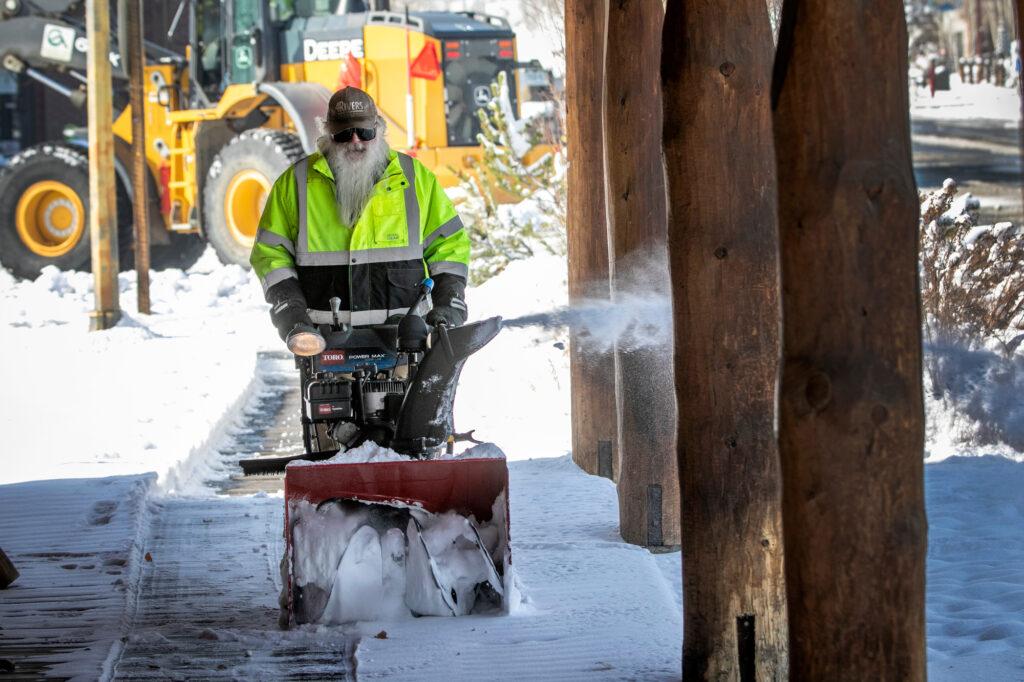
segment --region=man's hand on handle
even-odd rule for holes
[[[457,275],[444,273],[434,277],[434,288],[432,293],[433,307],[425,316],[425,321],[432,326],[436,326],[442,323],[452,327],[460,326],[468,320],[468,309],[465,302],[465,280]]]

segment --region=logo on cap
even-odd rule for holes
[[[364,102],[356,101],[347,103],[343,101],[340,101],[336,104],[335,109],[338,113],[353,112],[362,112],[366,111],[366,106]]]

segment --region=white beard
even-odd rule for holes
[[[372,141],[356,143],[335,143],[330,136],[324,135],[319,138],[317,144],[319,149],[324,156],[335,178],[336,204],[339,218],[344,226],[354,227],[366,205],[373,187],[380,178],[388,163],[389,146],[379,131],[377,136]]]

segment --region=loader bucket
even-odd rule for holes
[[[507,611],[511,577],[508,501],[508,472],[504,458],[445,458],[357,463],[331,462],[288,466],[285,477],[285,527],[288,577],[287,604],[291,623],[339,623],[360,620],[382,620],[425,615],[447,616]]]

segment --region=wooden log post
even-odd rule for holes
[[[770,98],[774,45],[765,0],[669,0],[663,33],[664,145],[669,194],[669,248],[674,309],[676,397],[680,416],[677,448],[682,497],[682,530],[684,610],[683,680],[787,680],[787,647],[780,471],[775,426],[780,358],[779,274],[775,164]]]
[[[783,375],[779,408],[791,670],[793,680],[921,680],[925,679],[924,612],[926,528],[923,493],[923,415],[918,270],[918,202],[912,169],[907,76],[907,35],[903,5],[899,0],[871,0],[865,3],[787,0],[783,13],[773,84],[774,125],[778,173],[783,295]]]
[[[142,32],[142,13],[141,0],[121,0],[119,7],[125,10],[119,19],[127,24],[128,47],[122,52],[128,59],[130,105],[132,109],[132,177],[133,201],[134,252],[137,281],[137,307],[138,313],[151,314],[150,279],[150,264],[149,215],[146,159],[145,110],[144,104],[146,56]]]
[[[609,242],[605,195],[603,117],[604,53],[607,12],[607,0],[565,0],[566,55],[566,121],[569,159],[567,209],[568,275],[570,305],[586,299],[608,299],[610,295]],[[614,357],[608,353],[589,352],[580,336],[573,332],[569,338],[573,461],[587,473],[616,478],[617,428]]]
[[[116,325],[121,316],[119,301],[118,274],[119,270],[114,150],[111,66],[109,55],[110,34],[109,3],[102,0],[86,0],[86,25],[89,48],[87,58],[87,113],[89,148],[89,212],[92,268],[95,285],[95,300],[94,309],[90,316],[90,330],[108,330]]]
[[[632,290],[639,295],[653,296],[652,287],[664,284],[668,276],[663,257],[667,232],[665,186],[661,148],[662,113],[659,71],[661,30],[664,13],[662,0],[618,0],[610,4],[606,53],[605,141],[609,215],[613,248],[613,300]],[[616,350],[619,462],[618,492],[620,512],[620,531],[626,542],[653,547],[674,546],[680,543],[678,522],[679,492],[675,450],[675,406],[671,368],[671,351],[667,348],[639,348],[621,343]],[[636,286],[644,279],[649,286]]]

